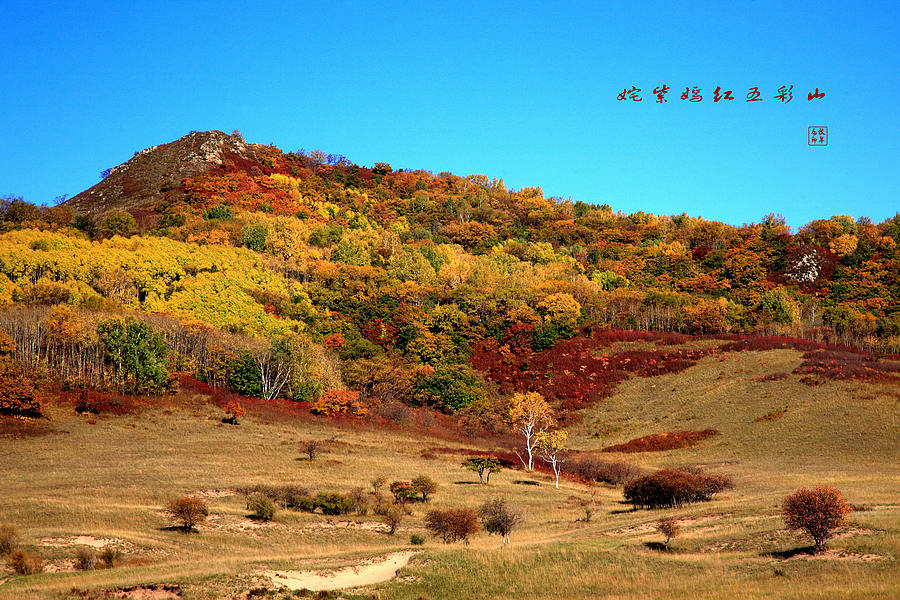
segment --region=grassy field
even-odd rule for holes
[[[0,438],[0,522],[14,523],[22,533],[24,549],[41,554],[54,571],[24,577],[0,570],[0,599],[85,597],[71,590],[105,589],[146,584],[178,584],[183,599],[243,598],[249,589],[267,584],[263,570],[340,567],[395,550],[412,548],[410,534],[424,534],[424,505],[415,505],[395,536],[385,534],[374,515],[337,517],[281,510],[270,524],[248,520],[244,497],[227,490],[259,483],[298,483],[317,491],[347,491],[383,474],[389,481],[429,474],[441,485],[429,507],[474,506],[500,495],[523,507],[526,518],[505,548],[499,537],[479,534],[466,545],[444,545],[430,536],[398,578],[376,586],[341,593],[346,598],[746,598],[894,598],[900,596],[900,470],[900,396],[896,387],[835,381],[810,388],[794,376],[776,381],[758,380],[762,375],[789,371],[801,361],[798,351],[783,350],[708,356],[681,374],[628,380],[608,399],[585,412],[582,422],[570,429],[572,449],[596,449],[649,434],[688,429],[717,428],[721,433],[689,449],[617,456],[647,468],[689,464],[734,477],[735,487],[710,502],[670,510],[632,511],[623,501],[621,487],[597,485],[596,498],[603,503],[588,523],[578,502],[592,493],[587,486],[564,479],[558,491],[546,475],[506,470],[492,477],[490,486],[477,485],[477,476],[459,467],[463,455],[424,451],[438,447],[472,448],[472,444],[377,428],[296,417],[273,419],[250,412],[239,427],[221,424],[221,411],[197,395],[167,409],[122,416],[81,417],[66,406],[50,407],[52,432],[20,439]],[[797,488],[832,484],[857,507],[824,556],[791,555],[811,541],[785,529],[778,510],[783,497]],[[212,515],[196,535],[173,531],[162,510],[168,500],[185,493],[205,493]],[[79,543],[110,544],[125,551],[123,566],[86,572],[70,570]],[[680,518],[683,530],[666,552],[655,548],[662,538],[652,527],[662,515]],[[326,451],[313,463],[303,460],[297,442],[307,438],[327,439]]]

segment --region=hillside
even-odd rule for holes
[[[64,205],[71,208],[76,214],[99,215],[115,209],[132,211],[136,214],[148,215],[154,213],[166,199],[177,199],[183,179],[207,173],[212,169],[223,164],[226,159],[236,158],[250,160],[254,155],[253,145],[245,144],[238,136],[230,136],[218,131],[193,132],[182,138],[171,143],[149,147],[136,153],[131,159],[104,172],[101,182],[67,200]]]
[[[685,215],[621,214],[609,207],[545,197],[539,188],[511,190],[495,178],[355,165],[342,156],[248,144],[237,134],[194,132],[179,140],[139,152],[93,187],[58,207],[37,207],[14,197],[0,201],[0,450],[5,496],[0,511],[0,598],[184,599],[296,597],[340,566],[342,577],[376,572],[384,578],[321,598],[569,598],[896,597],[898,590],[897,422],[900,381],[900,215],[880,224],[838,215],[792,231],[774,214],[740,228]],[[787,528],[779,510],[785,495],[822,484],[837,487],[847,499],[828,550],[815,553],[804,536]],[[669,516],[683,533],[664,546],[655,527]],[[177,507],[195,509],[196,524],[172,522]],[[510,545],[487,531],[511,526]]]
[[[505,452],[489,440],[469,440],[408,423],[401,430],[365,420],[343,421],[319,417],[291,406],[253,405],[237,427],[220,423],[221,409],[205,393],[184,389],[179,396],[122,414],[76,415],[65,401],[48,408],[49,431],[21,439],[0,438],[0,461],[16,468],[5,474],[6,520],[13,520],[23,532],[25,547],[46,557],[52,572],[0,581],[0,598],[106,598],[101,590],[174,590],[170,598],[246,598],[250,589],[269,589],[268,598],[290,598],[290,589],[277,593],[268,574],[356,565],[400,550],[418,551],[396,580],[338,593],[336,597],[427,598],[462,597],[622,598],[845,597],[891,598],[900,590],[895,567],[900,529],[896,459],[897,386],[844,380],[808,387],[797,376],[767,378],[797,367],[803,360],[796,350],[729,352],[724,360],[712,355],[680,373],[630,380],[572,430],[571,447],[585,450],[647,434],[714,426],[722,433],[689,449],[607,456],[648,470],[676,464],[733,477],[736,487],[712,501],[673,509],[632,511],[622,498],[622,486],[565,479],[556,491],[550,473],[503,469],[485,485],[458,464],[475,451]],[[347,492],[357,486],[368,489],[375,476],[407,480],[419,474],[431,476],[440,486],[429,504],[413,503],[397,534],[388,536],[379,516],[370,512],[336,517],[281,508],[271,523],[251,520],[240,489],[257,484],[302,486],[313,491]],[[856,508],[823,557],[804,555],[805,538],[784,528],[777,510],[782,497],[795,489],[826,483],[841,489]],[[475,506],[498,495],[523,508],[526,517],[506,548],[498,537],[478,533],[467,546],[443,543],[425,530],[425,514],[429,509]],[[169,498],[197,492],[209,502],[210,516],[194,535],[173,531],[162,509]],[[78,547],[115,546],[123,552],[120,567],[85,572],[71,566]],[[661,539],[653,524],[664,515],[679,519],[683,532],[666,552],[655,549]],[[323,439],[323,454],[310,463],[297,446],[306,438]],[[787,411],[773,420],[754,420],[780,407]],[[618,344],[621,352],[640,350],[645,342]],[[595,503],[593,518],[586,523],[582,503]],[[412,534],[427,537],[423,546],[409,544]]]

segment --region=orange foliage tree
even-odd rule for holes
[[[833,530],[839,527],[844,523],[846,515],[851,510],[840,491],[826,486],[818,486],[813,490],[801,489],[786,497],[783,503],[782,514],[788,528],[805,531],[813,538],[816,551],[821,551],[825,549],[827,539],[832,535]]]

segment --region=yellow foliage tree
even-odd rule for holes
[[[568,433],[564,430],[542,431],[535,436],[535,442],[541,453],[543,460],[552,467],[555,477],[555,483],[556,489],[559,489],[559,477],[561,464],[565,462],[563,456],[565,452]]]
[[[534,392],[516,393],[511,397],[507,414],[507,421],[514,430],[523,436],[525,444],[525,458],[517,453],[527,471],[533,471],[533,457],[535,448],[537,444],[537,437],[552,427],[555,423],[555,417],[552,409],[540,393]]]

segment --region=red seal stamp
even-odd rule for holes
[[[808,146],[828,146],[828,126],[808,126]]]

